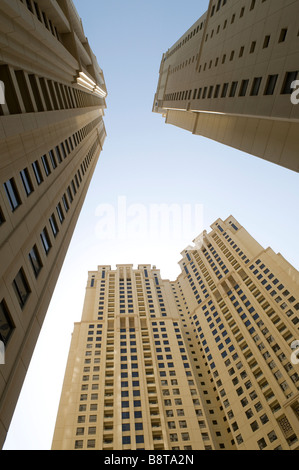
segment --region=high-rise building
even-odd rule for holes
[[[209,233],[205,231],[188,247],[182,252],[181,273],[175,281],[163,280],[155,266],[140,265],[134,270],[132,265],[118,265],[114,270],[109,266],[99,266],[97,270],[89,272],[82,318],[74,327],[53,440],[52,449],[149,450],[212,450],[299,449],[299,370],[298,349],[293,349],[299,336],[299,273],[279,254],[275,254],[271,248],[264,249],[231,215],[224,221],[217,219]]]
[[[162,114],[166,122],[191,132],[214,140],[295,171],[299,172],[299,160],[297,148],[299,127],[298,82],[293,84],[298,79],[299,47],[299,0],[282,0],[210,0],[207,12],[192,25],[178,41],[163,54],[159,72],[159,79],[152,111]]]
[[[52,0],[48,2],[40,0],[0,0],[0,78],[1,82],[0,111],[0,145],[1,149],[0,170],[0,326],[1,340],[5,345],[5,364],[0,366],[0,447],[3,444],[19,394],[49,303],[106,136],[103,118],[105,105],[106,89],[103,74],[85,36],[80,18],[71,0]]]

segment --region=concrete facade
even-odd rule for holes
[[[53,450],[72,450],[76,449],[111,450],[141,449],[150,450],[299,450],[299,389],[298,361],[294,359],[292,346],[299,336],[299,273],[279,254],[275,254],[271,248],[265,249],[231,216],[224,221],[219,219],[212,225],[209,233],[205,231],[188,247],[182,252],[181,273],[175,281],[163,280],[156,266],[140,265],[135,270],[132,265],[99,266],[97,270],[89,272],[82,318],[74,327],[52,445]]]
[[[1,148],[0,169],[0,334],[5,346],[5,364],[0,366],[0,445],[3,445],[32,354],[82,206],[106,136],[103,118],[107,93],[103,74],[85,36],[81,21],[71,0],[8,0],[0,0],[0,76],[3,94],[0,106],[0,144]]]
[[[299,171],[298,143],[299,121],[299,109],[297,98],[293,103],[291,97],[299,86],[291,87],[292,83],[299,78],[299,0],[210,0],[208,11],[163,55],[159,72],[159,79],[152,111],[163,115],[166,123],[174,125],[193,133],[212,139],[297,172]]]

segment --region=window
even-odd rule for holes
[[[270,35],[266,35],[264,39],[263,48],[267,48],[269,46],[270,40]]]
[[[39,273],[41,270],[43,266],[36,246],[35,244],[34,246],[30,252],[29,253],[29,257],[32,267],[35,277],[37,278]]]
[[[20,173],[21,178],[25,189],[26,195],[28,196],[34,191],[29,172],[27,168],[24,168]]]
[[[232,83],[230,91],[230,95],[228,96],[233,97],[235,96],[235,95],[238,83],[239,82],[236,81],[232,82]]]
[[[47,256],[52,246],[49,237],[48,232],[46,228],[44,228],[40,235],[44,250]]]
[[[250,49],[250,53],[253,53],[255,50],[256,45],[256,41],[253,41],[251,44]]]
[[[256,1],[257,0],[252,0],[251,3],[250,7],[250,11],[254,9]]]
[[[224,83],[222,90],[221,96],[222,98],[226,97],[227,92],[228,88],[228,83]]]
[[[0,337],[6,345],[13,331],[14,327],[10,314],[5,301],[3,299],[0,303]]]
[[[268,78],[265,90],[265,95],[273,95],[277,81],[278,77],[277,73],[276,75],[269,75]]]
[[[242,80],[240,89],[239,96],[243,97],[244,95],[245,97],[247,89],[248,87],[249,81],[247,78],[246,80]]]
[[[55,158],[53,150],[50,150],[49,154],[53,169],[55,169],[57,167],[57,163]]]
[[[36,162],[32,163],[32,167],[34,172],[37,184],[40,185],[43,181],[43,179],[40,168],[38,161],[34,161]]]
[[[49,176],[51,172],[51,170],[49,164],[48,159],[46,155],[44,155],[41,157],[44,168],[46,175],[47,176]]]
[[[63,204],[66,212],[68,212],[69,208],[69,205],[67,201],[66,195],[64,194],[62,198]]]
[[[62,159],[61,152],[59,146],[56,146],[55,149],[57,157],[59,163],[62,163]]]
[[[82,449],[83,447],[83,440],[76,440],[75,443],[75,449]]]
[[[251,423],[250,424],[250,425],[253,431],[256,431],[259,427],[257,422],[255,421]]]
[[[49,221],[54,237],[56,237],[58,235],[59,231],[56,220],[54,214],[52,214],[49,219]]]
[[[13,177],[11,179],[4,183],[4,187],[6,192],[7,197],[9,201],[12,212],[14,212],[21,204],[21,200]]]
[[[68,196],[70,201],[71,204],[73,200],[73,197],[70,186],[68,186],[67,191]]]
[[[296,71],[292,71],[294,72],[288,72],[286,73],[283,85],[281,92],[281,94],[292,94],[293,90],[291,87],[292,82],[296,80],[297,78],[298,72]]]
[[[62,209],[61,204],[59,203],[56,208],[59,219],[61,224],[63,223],[65,217],[64,216]]]
[[[5,222],[5,218],[1,208],[0,206],[0,226]]]
[[[280,33],[279,40],[278,42],[281,43],[285,41],[287,34],[287,30],[288,32],[287,28],[283,28]]]
[[[29,296],[31,292],[31,291],[24,273],[24,271],[22,267],[13,281],[13,286],[17,297],[21,308],[23,309]]]
[[[253,81],[252,87],[250,95],[253,96],[257,96],[259,92],[260,86],[262,81],[262,77],[255,77]]]

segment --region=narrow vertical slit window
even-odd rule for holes
[[[278,78],[278,77],[277,73],[276,75],[269,75],[268,78],[265,90],[265,95],[273,95],[274,93],[274,92]]]
[[[48,160],[47,155],[44,155],[41,157],[44,168],[46,175],[47,176],[49,176],[51,173],[51,171]]]
[[[43,247],[46,255],[49,253],[52,246],[50,240],[47,229],[45,228],[44,228],[40,235]]]
[[[5,345],[6,345],[15,327],[12,320],[11,316],[6,303],[4,299],[0,302],[0,335]]]
[[[43,181],[43,179],[40,167],[38,161],[36,161],[32,163],[32,167],[34,172],[37,184],[40,185]]]
[[[20,173],[21,178],[23,183],[26,194],[28,197],[34,190],[33,185],[30,177],[29,172],[27,168],[24,168]]]
[[[293,90],[293,88],[291,88],[292,82],[296,80],[298,75],[298,71],[294,71],[292,72],[288,72],[286,73],[282,89],[281,94],[292,94]]]
[[[4,224],[5,220],[5,218],[2,210],[0,206],[0,226]]]
[[[10,204],[11,210],[14,212],[21,204],[21,200],[13,177],[11,179],[5,182],[4,186],[8,200]]]
[[[54,237],[56,238],[59,232],[59,231],[55,216],[56,215],[52,214],[49,219],[49,221]]]
[[[29,285],[24,272],[23,268],[21,268],[18,273],[13,282],[13,286],[18,300],[21,308],[23,309],[26,303],[31,292]]]
[[[29,253],[29,259],[31,263],[32,268],[35,276],[37,278],[43,266],[41,260],[41,259],[37,248],[35,244]]]

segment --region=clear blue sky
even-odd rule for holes
[[[82,19],[85,33],[103,71],[109,93],[105,121],[108,135],[48,312],[46,320],[25,382],[6,443],[5,449],[50,449],[66,362],[74,321],[80,321],[88,270],[96,270],[99,264],[131,263],[135,265],[146,263],[157,265],[163,277],[174,279],[179,272],[177,264],[181,251],[199,234],[191,229],[185,237],[170,233],[170,239],[162,235],[159,240],[144,232],[138,237],[120,239],[118,231],[111,240],[103,240],[99,235],[99,208],[108,207],[118,214],[119,197],[124,197],[128,208],[149,214],[151,204],[178,204],[181,209],[185,203],[191,210],[199,204],[203,209],[203,228],[208,230],[211,223],[219,217],[223,219],[231,214],[265,247],[271,246],[276,252],[281,252],[298,270],[299,266],[298,238],[299,176],[295,173],[257,158],[165,124],[161,116],[151,112],[162,54],[207,10],[208,0],[188,0],[183,3],[177,0],[111,0],[104,2],[97,0],[74,0],[75,4]],[[132,213],[128,212],[126,223],[131,223]]]

